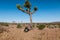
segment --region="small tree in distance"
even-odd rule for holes
[[[30,17],[30,25],[32,28],[32,15],[36,10],[37,12],[37,7],[34,7],[34,9],[31,13],[31,3],[27,0],[26,0],[23,6],[27,9],[25,10],[18,4],[16,5],[18,9],[22,11],[23,12],[27,13]]]

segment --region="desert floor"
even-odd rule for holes
[[[42,30],[38,30],[38,28],[35,28],[28,32],[24,32],[24,28],[18,29],[20,28],[16,28],[15,26],[11,26],[9,27],[7,32],[0,33],[0,40],[60,40],[60,29],[58,28],[51,29],[47,28],[45,28]]]

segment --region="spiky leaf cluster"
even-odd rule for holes
[[[27,0],[24,5],[24,7],[29,8],[31,7],[31,5],[29,1]]]
[[[18,4],[16,5],[19,10],[20,8],[22,7]]]
[[[32,13],[33,14],[36,10],[37,12],[37,7],[34,7],[34,10],[31,12],[31,5],[29,1],[27,0],[26,0],[24,4],[24,7],[27,9],[25,10],[18,4],[16,5],[18,9],[24,12],[29,13],[29,12]]]
[[[37,7],[34,7],[34,11],[37,11]]]

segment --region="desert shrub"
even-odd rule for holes
[[[22,28],[21,24],[17,24],[17,28]]]
[[[6,22],[4,25],[5,26],[9,26]]]
[[[36,24],[39,25],[39,23]]]
[[[5,26],[9,26],[8,23],[0,23],[0,25]]]
[[[52,29],[56,27],[57,26],[51,25],[49,25],[48,28],[52,28]]]
[[[3,33],[4,31],[7,32],[7,29],[5,27],[1,26],[0,27],[0,33]]]
[[[45,28],[45,25],[40,25],[36,27],[39,27],[37,28],[41,30]]]
[[[0,33],[3,33],[3,29],[4,28],[0,27]]]
[[[34,24],[31,26],[35,27]]]
[[[55,28],[57,28],[56,25]]]
[[[60,29],[60,24],[59,27]]]

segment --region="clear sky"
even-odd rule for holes
[[[51,22],[60,21],[60,0],[28,0],[31,2],[32,6],[32,9],[33,11],[33,7],[36,6],[37,6],[38,10],[32,15],[32,18],[33,22]],[[17,9],[16,4],[20,4],[22,7],[23,5],[25,1],[26,0],[0,0],[0,22],[12,22],[13,21],[18,22],[22,22],[20,21],[25,22],[29,22],[30,18],[29,20],[29,15],[25,13],[24,13],[21,11]]]

